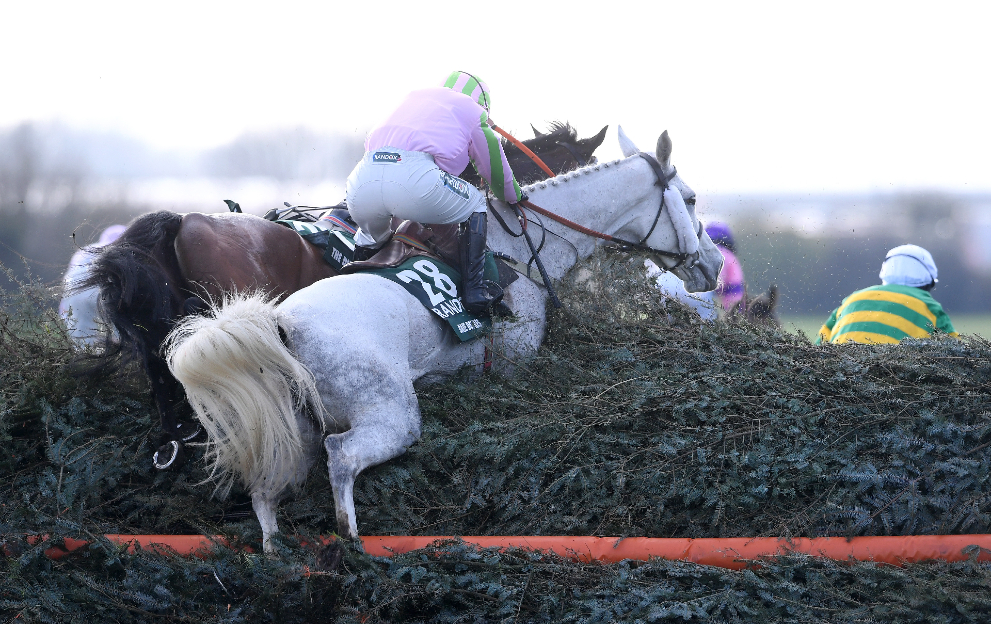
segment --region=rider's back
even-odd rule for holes
[[[901,285],[890,284],[874,286],[854,292],[843,300],[842,304],[832,314],[820,331],[818,342],[844,343],[891,344],[900,342],[903,338],[926,338],[936,329],[953,336],[957,335],[952,323],[940,304],[926,291],[920,288]]]

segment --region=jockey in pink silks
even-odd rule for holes
[[[730,229],[727,224],[719,222],[713,222],[706,227],[706,231],[710,238],[718,247],[724,258],[724,264],[719,276],[715,292],[724,310],[729,311],[741,301],[745,301],[746,291],[744,275],[740,263],[735,254],[735,243]]]
[[[369,134],[365,144],[366,154],[347,179],[347,203],[352,219],[360,226],[355,236],[355,260],[366,260],[390,239],[392,217],[434,224],[462,223],[460,246],[462,265],[462,302],[469,311],[482,314],[501,301],[503,291],[497,284],[483,279],[484,257],[487,230],[485,197],[472,185],[457,177],[471,162],[481,177],[488,182],[496,198],[513,204],[526,198],[514,177],[499,140],[489,126],[490,92],[485,83],[467,72],[453,72],[441,86],[413,91],[386,120]]]

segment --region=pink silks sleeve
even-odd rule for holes
[[[734,253],[719,245],[720,252],[724,255],[724,266],[719,276],[716,291],[720,298],[724,309],[728,310],[745,298],[745,282],[741,264]]]

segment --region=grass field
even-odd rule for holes
[[[959,333],[969,335],[977,335],[987,339],[991,339],[991,314],[963,314],[951,316],[951,320]],[[784,328],[792,332],[803,331],[812,341],[828,315],[815,316],[809,315],[782,315],[781,319]]]

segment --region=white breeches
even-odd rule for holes
[[[463,223],[473,212],[486,212],[485,198],[473,185],[440,169],[429,154],[386,147],[367,153],[348,177],[346,189],[347,204],[352,218],[360,227],[354,239],[358,245],[377,246],[385,242],[391,233],[391,221],[393,217],[431,224]]]

